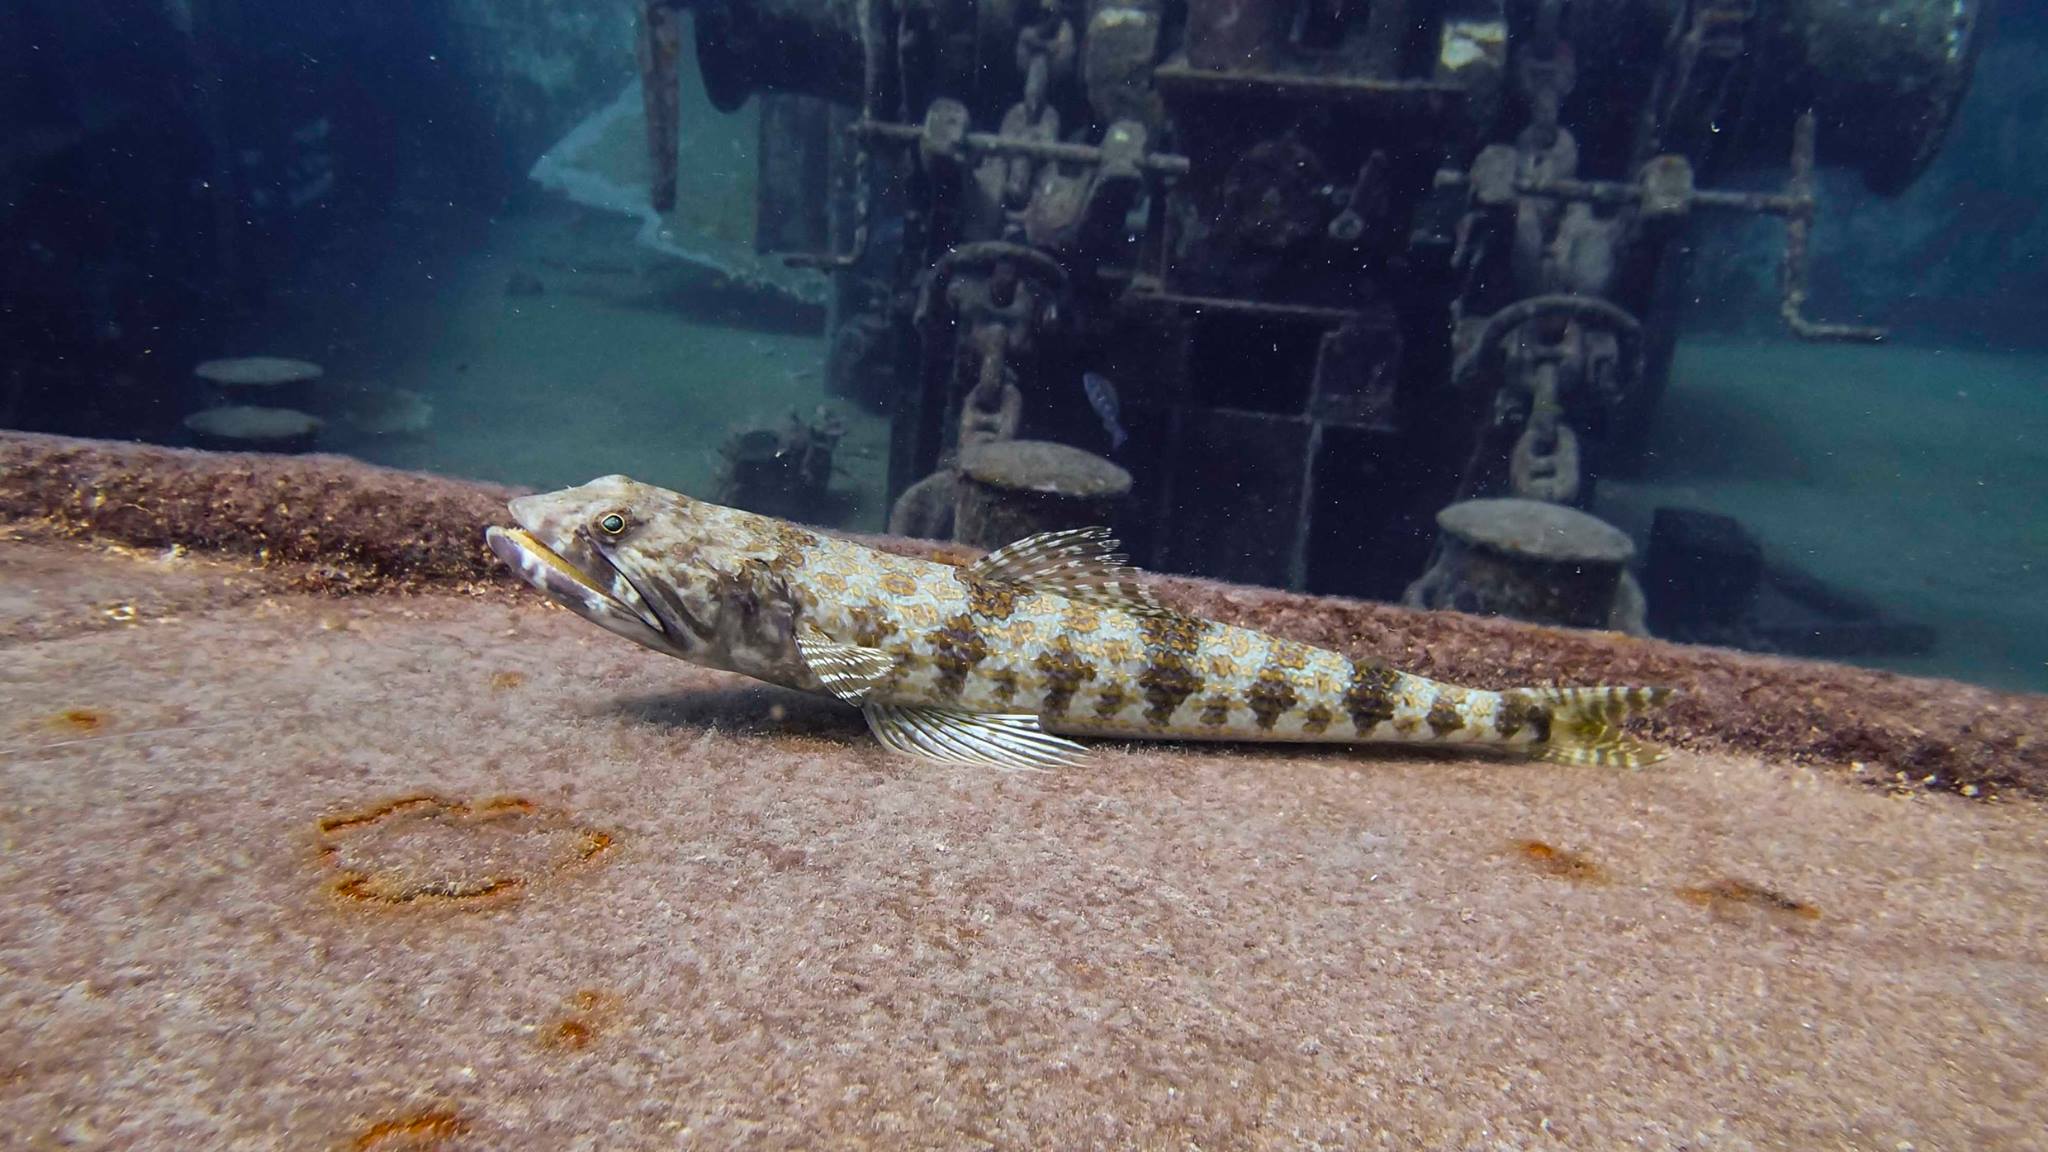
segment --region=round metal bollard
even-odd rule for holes
[[[1626,617],[1641,614],[1624,585],[1625,567],[1636,551],[1627,534],[1589,514],[1565,506],[1523,499],[1477,499],[1449,506],[1438,513],[1439,545],[1431,568],[1409,587],[1403,601],[1411,606],[1505,616],[1538,623],[1640,631],[1640,625]]]
[[[1131,474],[1103,457],[1066,445],[1047,441],[1011,440],[974,446],[963,455],[953,537],[958,542],[991,549],[1042,532],[1109,524],[1119,503],[1132,489]]]

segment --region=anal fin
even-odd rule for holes
[[[989,767],[1006,770],[1045,770],[1079,764],[1087,753],[1083,746],[1043,731],[1036,715],[970,712],[956,708],[868,703],[862,709],[872,731],[884,746],[900,752],[943,763]]]

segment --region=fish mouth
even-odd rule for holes
[[[649,647],[675,652],[678,644],[627,579],[615,569],[601,551],[591,546],[578,549],[607,570],[599,575],[572,560],[526,527],[488,527],[485,540],[493,553],[525,581],[569,609],[603,627]]]

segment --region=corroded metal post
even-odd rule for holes
[[[1786,215],[1785,253],[1781,276],[1782,295],[1781,314],[1789,329],[1804,340],[1845,342],[1882,342],[1887,334],[1884,328],[1812,321],[1803,314],[1808,292],[1808,241],[1814,213],[1815,115],[1811,108],[1800,115],[1795,124],[1787,196],[1793,207]]]
[[[665,214],[675,207],[678,181],[679,107],[680,86],[678,68],[681,38],[679,10],[668,0],[648,0],[641,12],[637,40],[637,49],[650,160],[654,172],[651,196],[654,211]]]

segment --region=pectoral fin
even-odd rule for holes
[[[862,704],[869,693],[889,675],[896,665],[895,657],[883,650],[833,642],[813,628],[803,628],[797,634],[797,647],[802,659],[827,690],[844,702]]]
[[[1078,764],[1086,755],[1085,747],[1043,731],[1035,715],[980,713],[935,706],[909,706],[869,703],[862,710],[878,740],[893,750],[944,763],[990,767],[1007,770],[1042,770]]]

